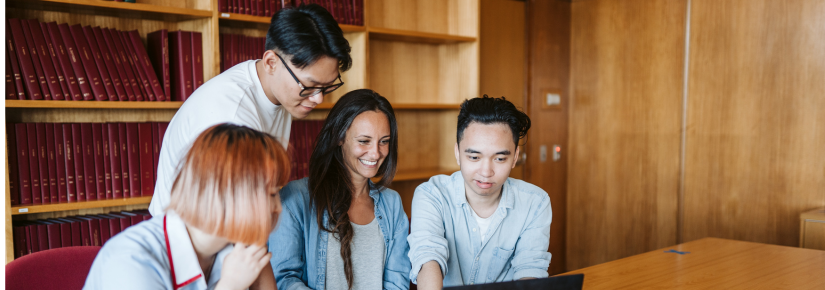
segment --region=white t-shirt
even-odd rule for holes
[[[491,215],[486,218],[482,218],[475,212],[476,211],[471,209],[473,216],[477,223],[479,227],[481,238],[482,244],[486,238],[486,234],[490,224],[491,224],[491,218],[495,213]]]
[[[266,97],[256,71],[256,60],[249,60],[233,67],[202,85],[190,96],[172,118],[164,136],[159,158],[157,177],[152,200],[149,209],[153,216],[162,216],[170,201],[171,186],[177,176],[179,163],[186,154],[194,141],[203,131],[216,124],[229,123],[246,126],[275,136],[286,149],[288,143],[292,119],[291,115],[280,106],[274,104]]]

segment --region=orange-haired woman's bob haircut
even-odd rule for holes
[[[272,136],[246,127],[228,124],[218,124],[200,134],[183,160],[180,171],[173,184],[170,203],[167,210],[174,210],[186,224],[213,235],[226,238],[232,242],[263,245],[277,222],[277,214],[272,212],[273,206],[270,196],[288,182],[289,172],[288,156],[280,143]]]

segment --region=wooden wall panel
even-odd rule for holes
[[[686,1],[640,0],[615,1],[609,0],[590,0],[572,2],[571,75],[568,198],[567,267],[572,270],[676,244],[677,202],[681,115],[682,110]]]
[[[825,52],[825,2],[817,0],[775,1],[757,0],[693,0],[691,10],[689,94],[684,213],[684,240],[689,241],[709,236],[791,246],[797,246],[799,237],[799,214],[825,205]]]

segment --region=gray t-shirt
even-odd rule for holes
[[[380,290],[383,286],[383,278],[385,254],[385,249],[384,238],[376,218],[374,218],[368,225],[359,225],[351,222],[354,232],[353,239],[351,243],[351,255],[353,270],[353,289],[365,290],[376,289]],[[344,290],[349,289],[344,271],[344,264],[340,254],[341,243],[333,233],[328,237],[327,250],[326,275],[326,289],[340,289]]]

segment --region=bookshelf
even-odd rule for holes
[[[352,48],[353,67],[341,76],[346,85],[330,95],[307,119],[323,119],[342,94],[358,88],[371,88],[390,100],[396,112],[399,126],[399,166],[392,187],[402,195],[407,213],[415,187],[433,175],[450,174],[459,169],[454,160],[455,125],[460,101],[479,96],[479,2],[474,0],[422,0],[416,1],[364,0],[364,26],[340,25]],[[140,0],[136,3],[89,0],[7,0],[6,5],[6,18],[37,19],[41,21],[108,27],[123,30],[138,30],[145,43],[146,34],[161,29],[198,31],[202,33],[204,44],[204,77],[206,81],[220,73],[219,35],[223,32],[264,38],[271,17],[265,17],[219,12],[217,0]],[[6,122],[169,122],[182,102],[26,101],[10,100],[6,102]],[[29,220],[147,208],[151,197],[146,197],[28,206],[11,206],[8,197],[9,187],[6,175],[6,264],[14,259],[11,220]]]

